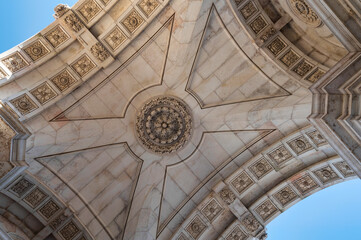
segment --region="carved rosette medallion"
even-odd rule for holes
[[[136,133],[138,138],[143,145],[150,150],[156,153],[164,154],[165,153],[172,153],[183,147],[188,141],[192,132],[192,118],[189,110],[186,104],[182,100],[169,96],[164,97],[157,97],[152,99],[145,104],[139,112],[136,121]]]
[[[303,0],[288,0],[288,3],[290,7],[297,17],[304,22],[309,25],[313,27],[317,27],[321,25],[322,22],[318,16],[308,4]]]

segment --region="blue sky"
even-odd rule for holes
[[[297,204],[278,217],[267,226],[269,235],[268,240],[349,240],[361,240],[361,180],[354,180],[336,185],[315,194]],[[0,20],[0,52],[3,52],[31,37],[41,30],[53,21],[54,7],[59,3],[65,3],[72,6],[77,0],[0,0],[0,7],[1,11]]]

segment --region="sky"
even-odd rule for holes
[[[318,192],[298,203],[280,215],[267,226],[268,232],[268,240],[361,240],[361,180],[353,180],[339,184]],[[53,16],[55,6],[59,3],[63,3],[73,6],[76,0],[0,0],[0,7],[1,11],[0,18],[0,53],[4,52],[29,38],[37,33],[48,25],[54,20]]]

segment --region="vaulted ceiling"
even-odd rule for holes
[[[93,239],[194,239],[263,239],[267,238],[266,225],[285,210],[306,197],[331,185],[361,176],[359,145],[359,94],[360,5],[355,1],[273,0],[81,0],[71,8],[61,4],[55,8],[55,21],[32,38],[0,55],[0,138],[1,142],[0,181],[0,235],[13,239],[55,239],[70,240]]]

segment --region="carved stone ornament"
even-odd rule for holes
[[[102,62],[106,60],[110,55],[109,51],[100,43],[97,43],[91,47],[91,52],[93,55],[95,57],[100,61]]]
[[[138,12],[134,9],[133,9],[122,22],[122,23],[127,30],[131,33],[135,32],[138,28],[141,24],[142,25],[145,21]]]
[[[84,25],[83,24],[77,16],[73,13],[65,17],[65,22],[67,26],[73,30],[73,31],[78,32],[82,29]]]
[[[212,199],[201,212],[202,212],[203,215],[211,222],[222,212],[222,208],[218,202],[214,199]]]
[[[239,226],[236,226],[232,231],[226,238],[226,240],[243,240],[247,239],[247,235],[243,232]]]
[[[288,3],[291,9],[300,20],[313,27],[317,27],[321,25],[322,22],[321,21],[317,14],[311,8],[306,2],[305,0],[288,0]]]
[[[294,186],[304,195],[310,192],[320,186],[316,183],[312,177],[307,174],[307,175],[304,176],[298,179],[293,182]]]
[[[15,131],[1,118],[0,119],[0,162],[8,162],[10,161],[11,143],[12,139],[15,135]],[[2,167],[1,165],[0,171],[2,172],[6,168],[2,168],[7,166],[5,163]],[[3,174],[0,174],[0,176],[1,178]]]
[[[250,214],[246,216],[241,222],[241,223],[247,230],[247,231],[251,232],[251,233],[256,231],[260,226],[260,223],[258,221],[253,215]]]
[[[29,65],[29,64],[19,52],[17,52],[9,56],[2,60],[2,63],[13,73],[14,73],[21,70]]]
[[[264,202],[255,209],[255,210],[258,214],[263,220],[264,221],[266,221],[275,214],[278,210],[270,200],[267,200]]]
[[[156,153],[164,154],[167,153],[172,153],[183,147],[188,141],[192,132],[192,118],[189,109],[183,101],[173,97],[167,96],[165,97],[157,97],[152,99],[146,103],[139,112],[136,121],[136,133],[138,138],[143,145],[150,150]]]
[[[64,15],[65,13],[69,11],[70,7],[68,5],[64,4],[60,4],[58,5],[54,8],[55,14],[52,16],[55,16],[53,17],[57,19]]]
[[[234,201],[236,197],[234,193],[227,187],[226,187],[222,189],[219,193],[220,196],[225,203],[230,204]]]
[[[205,223],[203,222],[199,216],[196,216],[186,228],[186,230],[193,238],[194,239],[198,239],[201,235],[206,229],[207,227]]]
[[[62,228],[59,232],[60,235],[66,240],[70,240],[74,238],[80,231],[78,227],[71,221]]]
[[[297,198],[298,198],[298,195],[292,190],[290,186],[286,186],[275,194],[273,195],[275,199],[283,205],[281,206],[285,206],[293,201]]]
[[[280,165],[288,161],[288,160],[292,158],[292,156],[286,148],[282,145],[281,146],[269,153],[268,154],[269,157],[278,165]]]
[[[155,10],[159,5],[158,1],[156,0],[141,0],[138,4],[139,7],[148,18]]]
[[[340,178],[334,170],[329,166],[328,166],[321,169],[314,171],[314,173],[323,184],[326,184],[340,179]]]
[[[232,181],[231,184],[237,191],[240,195],[241,194],[244,192],[254,184],[254,182],[248,175],[248,174],[244,171]]]
[[[344,177],[350,177],[355,176],[355,173],[345,161],[341,161],[343,162],[338,162],[333,164],[341,173]]]

